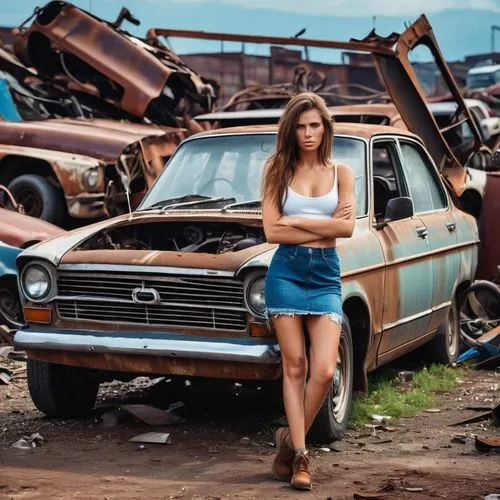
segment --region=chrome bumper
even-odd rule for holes
[[[265,364],[276,364],[280,362],[281,358],[278,344],[274,342],[265,342],[257,338],[236,339],[220,338],[192,337],[182,335],[148,332],[101,332],[78,330],[40,329],[27,328],[16,333],[14,340],[16,346],[24,350],[52,350],[72,352],[90,352],[112,354],[149,355],[168,357],[177,357],[195,359],[229,361]]]

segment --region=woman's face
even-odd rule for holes
[[[296,136],[297,143],[301,151],[306,152],[315,151],[320,145],[322,141],[324,133],[324,128],[323,121],[318,111],[313,109],[302,112],[300,115],[297,123]]]

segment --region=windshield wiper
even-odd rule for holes
[[[237,208],[261,208],[261,201],[262,200],[259,199],[255,200],[251,200],[240,202],[232,203],[227,205],[223,207],[222,212],[223,212]]]
[[[198,205],[212,203],[220,203],[235,202],[235,198],[214,197],[212,198],[183,202],[175,203],[164,206],[161,210],[166,211],[171,209],[188,207],[192,208]]]
[[[157,209],[163,209],[168,206],[172,204],[185,202],[192,201],[199,201],[208,200],[212,197],[202,195],[194,194],[190,194],[180,197],[172,198],[159,201],[148,207],[137,210],[138,211],[145,211]]]

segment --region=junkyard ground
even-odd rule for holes
[[[9,385],[0,385],[0,499],[46,498],[57,499],[148,499],[297,498],[348,499],[359,493],[388,489],[377,498],[412,499],[434,498],[461,499],[483,498],[487,494],[500,493],[500,456],[492,452],[482,453],[475,449],[473,436],[500,436],[500,429],[491,420],[453,427],[448,425],[480,413],[467,407],[492,407],[500,395],[500,371],[467,371],[456,388],[438,396],[437,412],[423,411],[416,416],[389,423],[393,431],[362,429],[349,431],[342,442],[336,444],[339,451],[322,451],[320,447],[311,447],[314,488],[312,493],[295,492],[285,483],[274,481],[269,472],[273,453],[272,428],[278,426],[282,413],[278,387],[261,386],[245,387],[190,381],[137,379],[126,384],[114,382],[101,386],[97,411],[92,418],[65,421],[46,418],[34,408],[29,395],[21,362],[8,361],[15,374]],[[176,426],[151,427],[130,417],[111,427],[105,427],[99,415],[126,402],[167,408],[171,402],[182,401],[185,406],[175,411],[187,419]],[[172,445],[148,444],[142,446],[128,440],[134,436],[149,431],[171,432]],[[20,438],[38,431],[45,438],[42,445],[25,451],[10,446]]]

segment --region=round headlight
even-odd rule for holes
[[[42,266],[37,265],[33,265],[28,267],[23,274],[23,288],[28,298],[32,300],[39,300],[47,296],[50,289],[51,282],[49,274]]]
[[[82,180],[85,187],[89,190],[95,190],[98,185],[100,181],[100,171],[96,168],[92,168],[83,172],[82,176]]]
[[[264,315],[266,308],[265,298],[264,283],[265,285],[264,277],[260,277],[250,282],[247,288],[247,298],[248,304],[251,310],[258,315]]]

